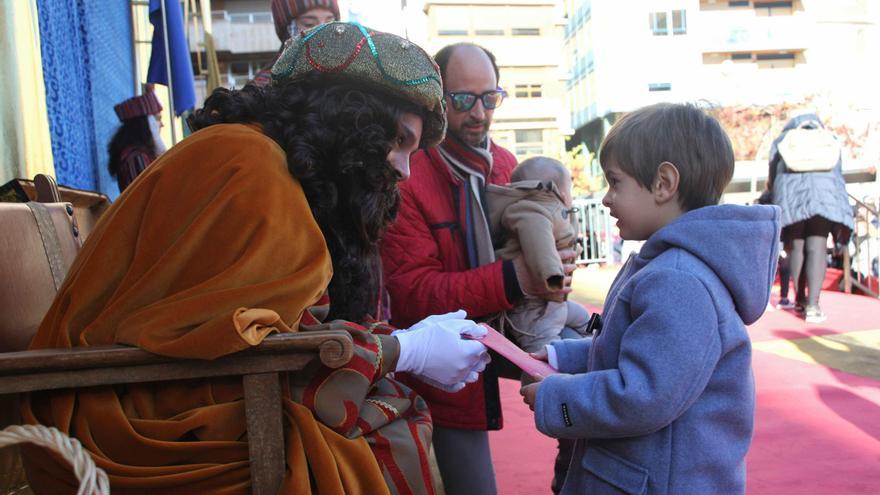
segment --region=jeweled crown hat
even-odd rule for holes
[[[149,115],[154,115],[161,112],[163,108],[161,104],[153,91],[148,91],[141,95],[130,98],[114,106],[114,110],[120,121],[123,121],[137,117]]]
[[[331,11],[334,15],[335,20],[340,20],[340,13],[337,0],[271,0],[271,10],[276,31],[279,39],[283,42],[290,38],[289,26],[295,19],[309,10],[317,8],[323,8]]]
[[[287,42],[281,55],[272,68],[273,84],[296,79],[313,71],[337,76],[411,102],[426,110],[420,147],[427,147],[439,144],[445,135],[446,123],[445,105],[439,68],[432,58],[419,46],[397,35],[376,31],[356,23],[335,22],[315,27]]]

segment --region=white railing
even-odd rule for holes
[[[231,13],[224,10],[212,11],[212,19],[216,21],[227,21],[232,23],[241,24],[266,23],[272,23],[273,20],[271,12],[237,12]]]
[[[862,200],[849,196],[854,203],[854,219],[855,227],[850,240],[850,244],[844,254],[844,283],[846,292],[851,292],[854,287],[863,293],[875,297],[880,297],[880,288],[878,288],[880,256],[880,226],[878,218],[878,209],[880,201],[876,197],[873,201],[866,199]]]
[[[577,264],[604,263],[609,263],[613,261],[613,249],[614,243],[611,219],[609,210],[602,205],[600,198],[592,198],[588,199],[574,199],[573,206],[577,208],[576,213],[580,229],[579,238],[582,243],[583,250],[577,260]]]

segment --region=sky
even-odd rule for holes
[[[390,32],[402,36],[407,37],[417,43],[422,44],[426,41],[426,19],[422,11],[423,0],[368,0],[339,0],[340,8],[343,12],[349,11],[352,15],[351,20],[356,16],[356,20],[364,25],[381,31]],[[402,9],[402,3],[406,3],[406,8]]]

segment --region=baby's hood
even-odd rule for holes
[[[639,257],[649,259],[655,258],[670,248],[678,248],[687,251],[707,265],[717,275],[732,297],[738,314],[746,324],[751,324],[762,315],[766,307],[775,275],[779,244],[779,207],[758,205],[753,206],[721,205],[701,208],[686,213],[663,228],[650,237],[640,251]]]
[[[557,200],[562,204],[562,196],[555,184],[551,181],[528,180],[515,182],[506,185],[488,184],[486,188],[492,232],[498,232],[500,227],[503,214],[507,207],[523,199],[534,199],[540,197],[547,201]]]

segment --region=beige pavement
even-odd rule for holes
[[[609,265],[590,264],[579,268],[574,272],[572,286],[573,291],[571,295],[571,299],[579,303],[588,304],[600,307],[604,304],[605,297],[610,286],[619,271],[620,265],[613,264]]]

